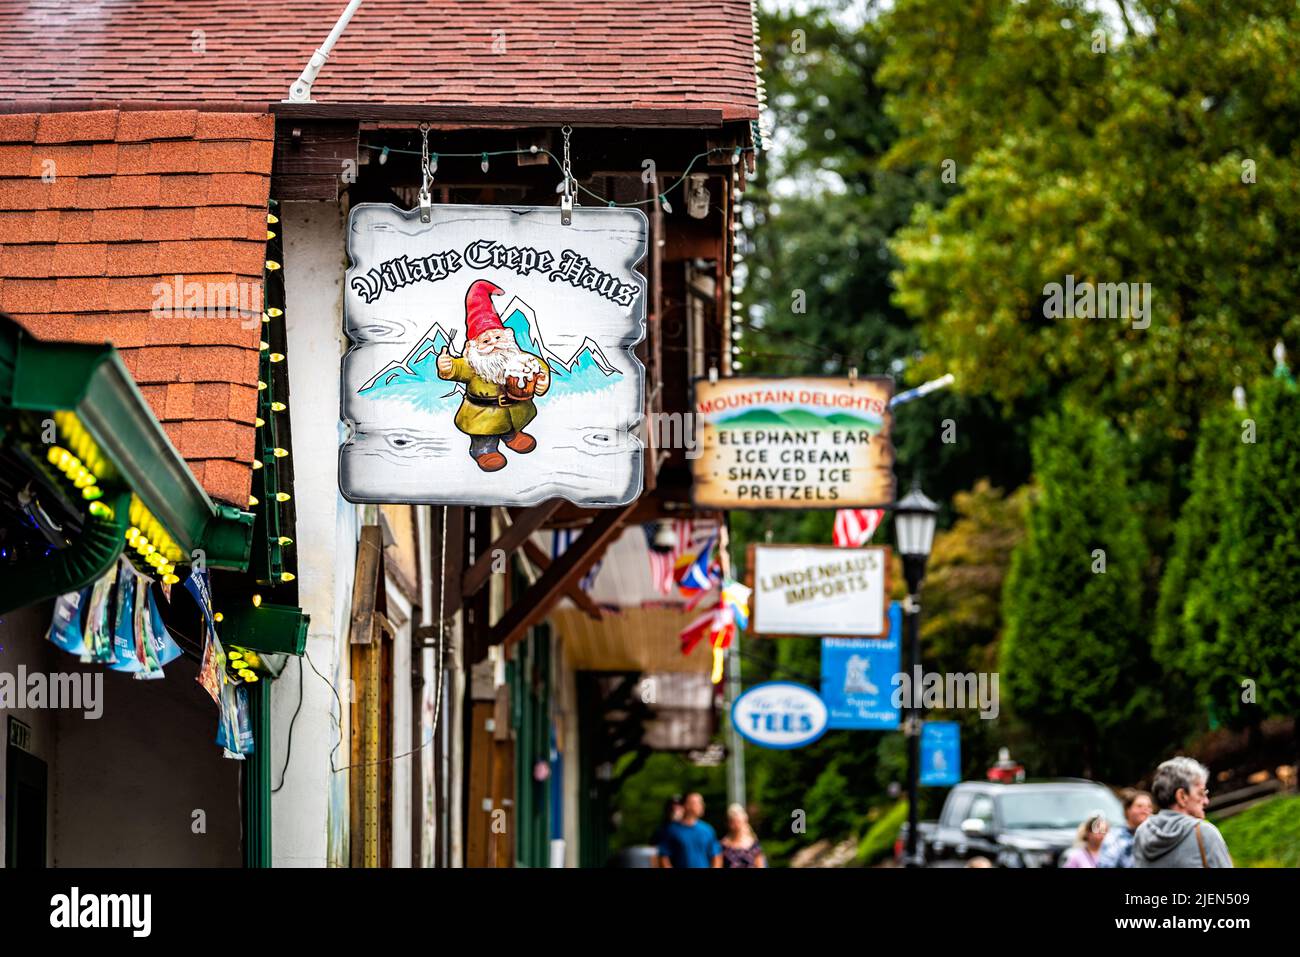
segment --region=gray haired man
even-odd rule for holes
[[[1157,769],[1151,790],[1160,812],[1147,818],[1136,830],[1133,843],[1134,866],[1138,868],[1163,868],[1234,867],[1226,845],[1217,827],[1204,819],[1209,797],[1207,786],[1209,769],[1192,758],[1180,756],[1162,763]]]

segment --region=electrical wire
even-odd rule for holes
[[[282,768],[280,784],[272,789],[271,793],[277,793],[283,788],[291,756],[293,733],[296,720],[303,706],[304,696],[302,658],[298,657],[299,685],[299,696],[298,703],[289,725],[286,748],[286,754]]]
[[[755,152],[755,147],[717,147],[697,154],[691,159],[682,175],[669,186],[665,188],[655,197],[645,200],[621,203],[602,197],[575,179],[574,183],[577,188],[608,207],[636,207],[654,204],[685,182],[697,162],[713,153],[730,152],[735,156],[748,152]],[[531,147],[523,149],[455,153],[430,152],[429,157],[431,162],[436,163],[439,158],[485,158],[508,155],[534,155],[543,154],[562,167],[561,161],[546,147]],[[421,156],[421,152],[366,143],[360,143],[360,147],[374,151]]]
[[[347,765],[340,767],[336,766],[334,758],[342,740],[342,732],[341,717],[343,706],[342,700],[335,685],[321,673],[312,660],[309,653],[304,652],[304,656],[315,673],[331,690],[335,697],[339,710],[335,718],[337,734],[337,741],[330,753],[330,766],[332,774],[353,769],[369,767],[392,762],[421,751],[433,743],[433,736],[417,747],[402,753],[373,761]]]

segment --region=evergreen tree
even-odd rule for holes
[[[1005,631],[1000,654],[1002,682],[1009,710],[1026,726],[1036,752],[1035,773],[1078,773],[1123,781],[1141,770],[1146,754],[1142,742],[1158,719],[1156,676],[1141,623],[1142,578],[1146,564],[1146,551],[1130,490],[1128,449],[1107,424],[1069,405],[1063,412],[1046,416],[1037,426],[1031,449],[1038,488],[1029,508],[1026,537],[1014,554],[1004,596]]]
[[[1216,706],[1253,721],[1263,716],[1300,716],[1300,556],[1300,442],[1295,431],[1300,420],[1300,391],[1282,367],[1279,375],[1253,389],[1245,416],[1254,421],[1255,442],[1242,442],[1222,509],[1224,533],[1215,547],[1216,566],[1222,570],[1217,597],[1219,638],[1224,653],[1208,663],[1218,666],[1210,676]]]
[[[1179,514],[1168,559],[1161,580],[1152,653],[1165,672],[1170,691],[1188,696],[1199,705],[1205,703],[1216,718],[1225,716],[1222,708],[1213,708],[1210,688],[1214,676],[1225,670],[1225,644],[1218,641],[1218,620],[1224,575],[1222,550],[1216,548],[1223,539],[1226,502],[1233,478],[1236,457],[1243,444],[1241,422],[1247,415],[1226,403],[1203,419],[1193,462],[1188,496]]]

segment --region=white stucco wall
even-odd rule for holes
[[[238,867],[242,864],[240,762],[224,758],[216,743],[217,709],[196,681],[198,663],[184,656],[167,665],[163,679],[144,681],[87,663],[52,646],[45,638],[53,603],[44,602],[0,617],[0,671],[16,675],[21,664],[31,673],[89,675],[100,682],[95,719],[76,709],[0,709],[0,734],[6,733],[10,713],[32,728],[32,753],[47,764],[47,863],[61,867],[204,866]],[[0,796],[6,795],[4,739],[0,737]],[[0,862],[6,837],[0,813]]]
[[[297,520],[296,537],[300,605],[311,617],[306,660],[287,669],[273,693],[273,784],[278,784],[287,746],[289,724],[298,703],[298,675],[302,674],[303,704],[294,727],[292,753],[282,789],[273,796],[273,854],[275,866],[344,866],[347,862],[347,772],[332,772],[347,765],[348,747],[346,624],[357,537],[356,509],[339,496],[337,479],[338,419],[341,359],[347,342],[342,331],[342,293],[345,268],[343,208],[335,203],[283,203],[281,215],[285,245],[286,320]],[[341,715],[335,694],[316,670],[338,688],[345,705]]]

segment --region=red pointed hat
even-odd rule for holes
[[[466,313],[467,339],[473,340],[484,331],[505,328],[491,300],[492,295],[502,294],[503,290],[487,280],[477,280],[472,283],[467,292],[465,305]]]

